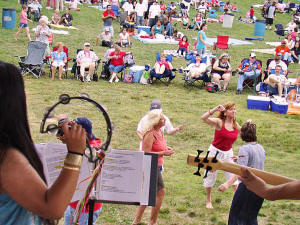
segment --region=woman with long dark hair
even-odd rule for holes
[[[82,127],[74,123],[64,123],[62,127],[66,141],[68,152],[61,172],[57,179],[51,187],[47,187],[43,167],[35,148],[32,140],[27,117],[27,109],[23,78],[18,69],[13,65],[0,61],[0,133],[0,224],[10,225],[47,224],[54,224],[56,219],[61,218],[72,197],[75,190],[85,147],[85,132]]]

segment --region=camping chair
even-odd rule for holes
[[[177,69],[173,69],[173,71],[171,71],[166,69],[164,74],[157,74],[153,68],[150,72],[150,78],[152,78],[152,82],[160,81],[161,82],[167,86],[169,85],[171,81],[175,78],[175,74],[173,72],[177,71],[175,70]],[[168,55],[167,54],[166,59],[168,62],[172,62],[172,59],[173,55]],[[156,56],[156,61],[160,61],[160,55],[158,52]]]
[[[190,70],[190,65],[195,63],[196,61],[196,59],[194,55],[191,58],[189,65],[184,69],[182,70],[183,71],[179,70],[180,73],[184,73],[184,77],[182,79],[184,82],[184,87],[188,87],[191,86],[201,88],[205,86],[206,86],[207,83],[210,82],[210,78],[208,75],[209,71],[207,68],[207,71],[201,76],[197,78],[192,78],[188,77],[188,74]],[[208,55],[201,60],[201,63],[207,63]]]
[[[115,5],[113,5],[112,4],[111,9],[114,13],[116,17],[119,17],[120,14],[119,7]]]
[[[41,76],[43,72],[44,56],[47,46],[47,44],[42,42],[36,41],[32,41],[28,43],[27,54],[27,56],[17,56],[19,59],[19,63],[21,70],[21,74],[24,76],[29,73],[33,75],[37,78]]]
[[[264,72],[264,76],[263,80],[267,79],[269,74],[268,73],[269,64],[275,59],[273,58],[269,58],[266,63],[266,69],[262,72]],[[287,66],[288,68],[289,62],[287,60],[280,60],[283,61]],[[288,71],[286,77],[288,76],[289,70]]]
[[[217,42],[214,43],[213,47],[214,51],[215,49],[217,54],[217,48],[218,49],[227,50],[229,47],[228,42],[229,40],[229,36],[217,36]]]
[[[280,41],[280,38],[285,36],[285,31],[286,31],[283,26],[282,24],[275,24],[275,31],[274,31],[276,34],[276,36],[277,34]]]
[[[74,78],[76,78],[78,80],[80,76],[80,66],[78,65],[77,64],[76,58],[73,59],[74,64],[73,64],[71,72],[74,74]],[[93,76],[97,76],[97,72],[99,65],[101,61],[101,59],[98,59],[95,63],[95,68]],[[77,49],[76,55],[76,57],[78,53],[82,50],[84,49]],[[87,68],[85,68],[85,72],[88,72],[89,69]],[[93,51],[92,49],[89,51]],[[92,76],[91,79],[93,78]]]
[[[64,76],[66,78],[68,78],[68,72],[69,68],[68,67],[68,63],[71,59],[68,54],[68,48],[65,46],[63,46],[63,53],[64,51],[67,57],[67,63],[64,65],[63,70],[65,71]],[[50,72],[49,76],[51,76],[52,72],[52,64],[50,64]],[[57,51],[57,47],[53,47],[53,52],[56,51]]]
[[[208,18],[211,18],[216,19],[217,17],[217,15],[216,10],[212,9],[208,11],[210,12],[209,13]]]
[[[255,78],[253,79],[248,79],[244,80],[243,85],[243,90],[246,86],[249,90],[255,91],[253,92],[256,93],[256,85],[261,82],[262,73],[258,75],[256,74],[255,73]],[[260,65],[262,69],[262,62],[261,60],[257,60],[260,64]],[[249,59],[247,58],[244,59],[240,62],[243,63],[243,61]]]

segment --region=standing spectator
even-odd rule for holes
[[[59,10],[55,10],[55,13],[52,14],[51,21],[52,24],[59,25],[59,24],[61,20],[61,18],[59,14]]]
[[[135,10],[137,17],[136,16],[136,21],[138,26],[144,26],[144,17],[145,13],[147,10],[146,6],[147,5],[143,4],[143,0],[139,0],[139,1],[136,5]]]
[[[86,42],[85,44],[84,42],[84,49],[82,50],[77,54],[76,61],[80,67],[80,79],[83,83],[84,81],[84,76],[85,68],[88,68],[88,74],[86,78],[86,81],[89,82],[91,81],[90,78],[93,74],[95,69],[95,63],[98,59],[97,55],[92,51],[90,49],[90,43]]]
[[[78,0],[70,0],[69,6],[68,9],[72,11],[80,11],[80,9],[78,5],[81,4]]]
[[[22,9],[20,15],[20,19],[19,28],[16,34],[15,35],[14,39],[17,40],[19,35],[23,28],[25,29],[28,40],[28,41],[32,41],[31,40],[28,24],[28,21],[33,22],[27,18],[27,14],[28,8],[26,5],[22,5]]]
[[[275,50],[275,54],[281,53],[282,57],[283,60],[287,60],[292,63],[293,63],[292,56],[291,58],[290,50],[288,46],[286,46],[286,42],[287,41],[283,40],[281,41],[281,45],[276,47]]]
[[[264,199],[258,196],[252,192],[247,189],[244,183],[240,183],[234,195],[231,206],[228,221],[228,225],[244,224],[248,224],[257,225],[258,223],[257,219],[258,213],[263,203]],[[256,129],[256,125],[250,122],[247,122],[242,126],[240,135],[245,144],[239,148],[239,150],[237,162],[239,165],[251,167],[261,170],[264,170],[265,152],[264,147],[257,143]],[[225,191],[232,183],[238,179],[238,175],[234,175],[217,189],[221,191]]]
[[[50,55],[49,41],[49,37],[51,36],[50,28],[48,27],[46,23],[47,23],[47,19],[45,17],[41,17],[41,19],[39,21],[40,24],[36,27],[35,35],[36,37],[36,41],[39,41],[47,44],[47,47],[44,55],[45,57]]]
[[[127,13],[127,15],[130,15],[131,12],[134,12],[133,3],[132,5],[132,0],[129,0],[125,2],[122,7],[125,13]]]
[[[104,11],[102,15],[103,24],[103,28],[102,32],[103,30],[104,32],[105,28],[109,28],[110,34],[111,32],[112,37],[114,37],[114,30],[112,24],[113,20],[117,19],[116,18],[114,13],[111,9],[111,7],[109,4],[107,7],[107,10]]]
[[[273,23],[275,16],[276,6],[276,2],[273,2],[272,5],[267,8],[266,13],[266,22],[267,26],[266,28],[267,30],[269,25],[269,30],[273,29],[272,28]]]
[[[261,74],[262,70],[260,63],[257,59],[256,61],[256,55],[255,53],[251,53],[248,59],[243,60],[238,69],[237,70],[238,74],[239,73],[238,77],[237,88],[236,94],[241,94],[243,89],[243,82],[248,79],[255,79]]]
[[[63,44],[62,42],[58,42],[57,45],[57,51],[55,51],[51,53],[52,71],[52,78],[50,79],[54,80],[56,70],[58,67],[59,79],[60,80],[62,80],[62,74],[64,65],[67,63],[67,58],[66,54],[63,50],[64,45]]]
[[[158,0],[154,1],[152,5],[150,6],[149,11],[149,19],[148,26],[152,28],[156,23],[156,19],[154,18],[159,18],[160,16],[161,11],[160,7],[157,2],[157,1]]]
[[[96,45],[97,47],[98,43],[99,38],[102,42],[102,44],[101,45],[105,47],[111,47],[112,43],[112,36],[110,32],[109,33],[109,28],[105,28],[104,30],[105,31],[101,33],[96,39]]]
[[[70,14],[68,9],[66,9],[65,12],[66,13],[62,15],[61,20],[61,24],[63,24],[65,26],[72,26],[73,18],[72,14]]]
[[[254,18],[253,19],[254,15],[254,10],[252,5],[249,12],[250,12],[250,19],[253,20]]]
[[[209,47],[207,43],[206,42],[206,35],[205,31],[207,30],[207,25],[206,23],[202,23],[200,27],[200,31],[198,33],[197,37],[197,41],[196,50],[198,54],[202,56],[205,52],[206,48],[208,48]]]
[[[203,2],[199,5],[198,10],[198,12],[204,14],[202,15],[206,15],[207,7],[205,4],[205,2]]]
[[[232,145],[237,139],[240,128],[239,124],[236,121],[236,108],[234,102],[228,102],[223,105],[219,105],[212,109],[202,115],[201,119],[206,123],[211,126],[215,128],[214,139],[209,148],[209,156],[215,156],[217,152],[221,153],[216,158],[228,162],[233,162],[233,152]],[[206,209],[213,209],[211,201],[211,194],[212,188],[215,184],[217,175],[217,171],[213,172],[208,172],[207,176],[204,180],[204,184],[206,191],[207,198],[206,201]],[[229,180],[233,174],[224,171],[227,180]],[[235,191],[237,187],[237,182],[234,182],[232,186]],[[213,118],[211,117],[215,112],[219,112],[218,116]]]

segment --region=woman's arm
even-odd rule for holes
[[[131,43],[130,40],[130,35],[128,33],[127,40],[130,46]]]
[[[211,117],[215,112],[219,111],[223,111],[225,110],[223,106],[221,105],[220,105],[216,107],[211,110],[209,110],[201,116],[201,119],[206,123],[209,125],[216,127],[218,129],[220,129],[222,125],[222,123],[221,119],[217,118],[211,118]]]
[[[1,188],[0,191],[6,193],[15,201],[22,206],[35,214],[46,218],[57,219],[63,216],[63,214],[71,199],[75,190],[79,173],[79,171],[63,168],[59,176],[53,185],[49,189],[36,171],[30,164],[23,154],[19,150],[13,149],[9,149],[1,166],[0,175]],[[76,124],[72,124],[71,129],[69,129],[66,124],[63,127],[64,134],[68,150],[74,152],[83,153],[85,148],[85,130],[80,126]]]
[[[153,38],[155,38],[154,31],[154,25],[151,29],[151,33]]]

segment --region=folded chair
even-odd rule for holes
[[[42,42],[36,41],[32,41],[28,43],[27,54],[27,56],[17,56],[19,59],[19,67],[20,65],[22,75],[24,76],[28,74],[31,74],[37,78],[41,76],[43,72],[44,56],[47,46],[47,44]]]
[[[164,73],[165,74],[157,74],[153,68],[150,72],[150,77],[152,78],[152,82],[160,81],[161,82],[167,86],[169,85],[171,81],[175,78],[175,74],[173,73],[177,70],[175,69],[173,69],[173,71],[166,69]],[[173,55],[167,55],[166,59],[168,62],[172,62],[172,59]],[[158,52],[156,56],[156,61],[160,61],[160,55]]]
[[[229,47],[228,40],[229,42],[229,36],[217,36],[217,42],[214,43],[213,49],[217,52],[217,49],[227,50]]]

